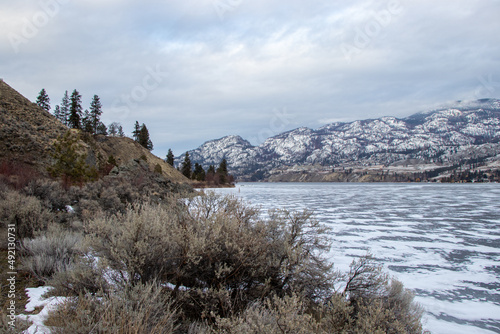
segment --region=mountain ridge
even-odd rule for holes
[[[283,132],[267,139],[260,145],[254,146],[240,136],[232,135],[208,141],[196,149],[188,151],[193,163],[197,162],[206,167],[211,164],[218,164],[224,157],[228,162],[229,170],[240,180],[264,180],[278,171],[296,166],[353,167],[381,165],[386,166],[413,159],[427,165],[433,165],[437,168],[453,165],[468,159],[485,159],[498,157],[500,145],[500,99],[482,99],[474,101],[458,101],[453,105],[417,113],[403,118],[384,116],[379,118],[331,123],[315,129],[301,127]]]

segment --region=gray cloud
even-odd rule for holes
[[[93,94],[98,94],[104,103],[104,122],[120,121],[129,134],[136,119],[149,127],[157,155],[164,156],[170,146],[177,155],[208,140],[230,134],[239,134],[257,144],[265,136],[300,126],[318,127],[328,122],[393,115],[402,117],[448,101],[500,96],[499,0],[414,1],[406,0],[369,1],[261,1],[236,0],[170,1],[116,1],[22,0],[0,4],[0,76],[33,101],[42,87],[48,91],[53,105],[59,102],[65,90],[78,89],[88,105]],[[276,118],[280,111],[286,110],[286,119]]]

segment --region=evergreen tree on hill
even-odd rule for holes
[[[124,130],[123,132],[123,128],[120,123],[116,122],[112,122],[108,127],[108,132],[110,136],[125,137]]]
[[[59,105],[56,105],[54,109],[53,115],[64,124],[65,122],[62,116],[62,114],[61,109]]]
[[[51,109],[50,104],[50,99],[45,90],[46,89],[42,89],[39,94],[36,101],[36,104],[41,107],[45,110],[48,111]]]
[[[70,105],[70,100],[67,89],[61,101],[60,114],[60,118],[59,118],[64,125],[69,126]]]
[[[136,141],[142,146],[149,150],[150,152],[153,148],[153,144],[150,138],[148,129],[147,128],[145,124],[143,123],[139,131],[138,137]]]
[[[140,126],[137,120],[134,125],[134,129],[132,133],[134,141],[138,141],[139,137],[140,130]]]
[[[188,178],[191,178],[192,170],[192,165],[188,152],[186,152],[184,160],[181,167],[181,173]]]
[[[109,124],[108,129],[109,135],[114,137],[117,136],[118,132],[118,129],[119,123],[115,122],[111,122],[113,123]]]
[[[118,127],[118,136],[121,137],[125,137],[125,132],[124,134],[123,128],[120,124]]]
[[[99,122],[97,126],[96,134],[103,135],[108,135],[107,129],[106,125],[101,122]]]
[[[92,126],[90,113],[88,109],[86,109],[83,113],[82,122],[81,120],[82,130],[84,130],[86,132],[93,134],[94,134],[93,128]]]
[[[228,173],[227,164],[227,160],[225,159],[223,159],[220,164],[218,170],[217,168],[217,172],[222,174],[227,175]]]
[[[75,184],[82,184],[87,181],[94,180],[97,178],[97,171],[85,162],[86,156],[79,153],[78,136],[73,136],[69,130],[65,135],[59,137],[57,141],[54,144],[54,152],[53,154],[54,164],[48,168],[49,173],[54,177],[61,176],[66,185]]]
[[[81,103],[81,96],[77,90],[75,89],[72,94],[70,100],[69,120],[69,127],[77,129],[81,129],[82,108]]]
[[[100,118],[102,114],[102,105],[98,96],[99,95],[94,95],[90,106],[90,110],[89,114],[90,118],[90,122],[92,129],[92,133],[97,133],[97,129],[100,124]]]
[[[166,162],[172,166],[174,166],[174,155],[171,149],[169,149],[167,154],[166,161]]]

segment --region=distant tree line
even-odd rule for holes
[[[75,88],[70,96],[66,90],[60,104],[54,107],[53,115],[65,125],[71,128],[78,129],[94,135],[106,135],[118,137],[126,137],[122,125],[117,122],[112,122],[108,127],[101,121],[102,109],[102,105],[98,95],[94,95],[89,108],[83,111],[82,104],[82,96]],[[134,140],[147,149],[151,151],[153,148],[153,144],[150,138],[149,132],[144,122],[141,127],[136,120],[132,135]],[[45,110],[49,112],[51,108],[50,103],[50,99],[45,89],[42,89],[37,97],[36,104]]]
[[[194,164],[194,168],[192,163],[188,152],[186,152],[182,163],[177,169],[185,176],[190,179],[201,182],[205,182],[210,185],[219,185],[234,184],[234,177],[228,173],[227,159],[222,159],[222,160],[217,169],[216,169],[214,165],[210,165],[206,171],[201,164],[197,163]],[[168,163],[172,166],[174,166],[174,155],[171,149],[169,149],[167,156],[165,160]]]

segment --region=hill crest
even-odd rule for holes
[[[28,99],[7,84],[4,80],[0,80],[0,144],[3,148],[0,152],[0,161],[14,162],[30,166],[34,168],[43,175],[47,173],[46,169],[52,162],[53,145],[57,138],[65,134],[69,129],[51,114]],[[130,138],[124,137],[111,137],[99,135],[93,136],[87,136],[82,133],[79,145],[85,149],[87,154],[87,164],[98,168],[100,164],[107,162],[108,158],[112,155],[120,167],[128,164],[133,160],[142,159],[149,167],[150,171],[154,171],[157,165],[161,166],[162,175],[169,180],[176,183],[191,183],[179,172],[160,158],[156,156]]]

